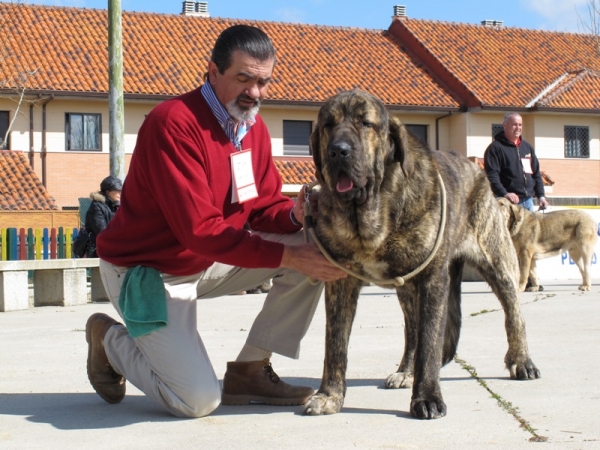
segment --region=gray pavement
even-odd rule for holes
[[[463,327],[456,360],[441,370],[441,387],[449,411],[446,417],[431,421],[414,420],[409,414],[410,390],[386,390],[382,382],[398,366],[404,342],[402,314],[394,292],[375,287],[363,288],[350,342],[347,396],[343,410],[334,416],[303,417],[301,407],[279,407],[255,405],[242,407],[221,406],[208,418],[182,420],[169,416],[128,382],[126,399],[119,405],[108,405],[95,394],[87,380],[85,364],[87,348],[83,329],[88,316],[97,311],[115,315],[110,304],[99,303],[70,307],[38,307],[23,311],[0,313],[0,449],[172,449],[263,449],[267,448],[302,449],[600,449],[600,287],[597,279],[592,292],[582,293],[577,290],[578,281],[544,281],[545,292],[521,294],[522,310],[526,321],[530,354],[543,375],[536,381],[511,381],[502,361],[507,348],[503,312],[487,285],[481,282],[463,283]],[[219,377],[223,376],[227,361],[235,358],[264,299],[264,293],[200,301],[198,311],[199,329]],[[278,374],[289,381],[319,388],[324,352],[325,315],[322,301],[304,343],[299,361],[275,355],[272,363]]]

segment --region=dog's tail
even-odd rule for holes
[[[465,263],[464,259],[459,259],[452,262],[450,268],[450,285],[448,303],[447,320],[445,330],[442,365],[445,365],[452,361],[456,353],[459,339],[462,321],[461,308],[461,287],[463,268]]]

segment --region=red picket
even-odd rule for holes
[[[50,259],[57,259],[57,231],[56,227],[51,229],[50,244]]]
[[[26,237],[25,230],[26,229],[22,228],[19,231],[19,260],[27,260],[27,242]]]

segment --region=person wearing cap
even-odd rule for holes
[[[86,257],[97,258],[96,238],[108,225],[119,207],[122,187],[122,183],[120,179],[112,175],[103,179],[100,185],[100,191],[90,193],[91,204],[86,214],[85,223],[85,227],[89,234],[89,240]]]
[[[108,403],[118,403],[125,399],[127,380],[175,417],[201,417],[211,413],[219,404],[240,405],[255,403],[274,405],[300,405],[313,395],[314,388],[287,383],[276,374],[270,360],[273,353],[298,359],[301,341],[307,331],[323,291],[324,283],[348,276],[345,272],[329,262],[314,243],[306,243],[302,232],[304,199],[303,189],[296,202],[282,194],[282,180],[272,157],[270,134],[258,111],[273,77],[275,50],[271,40],[259,27],[235,25],[224,30],[216,40],[202,86],[158,105],[147,115],[139,131],[123,190],[123,200],[115,217],[97,239],[103,284],[121,320],[102,313],[93,314],[87,321],[88,377],[96,393]],[[198,331],[197,299],[220,297],[254,287],[273,278],[273,284],[239,354],[228,360],[222,387]],[[227,315],[228,303],[224,296],[222,314]]]

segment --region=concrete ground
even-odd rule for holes
[[[347,397],[342,411],[335,415],[314,417],[302,416],[302,407],[244,406],[220,406],[210,417],[185,420],[171,417],[128,382],[126,399],[119,405],[108,405],[95,394],[86,377],[87,346],[83,329],[88,316],[97,311],[115,315],[110,304],[99,303],[70,307],[40,307],[0,314],[0,449],[232,449],[426,449],[600,449],[600,291],[597,280],[591,293],[577,291],[578,280],[545,282],[545,292],[521,294],[522,311],[526,321],[530,354],[543,375],[536,381],[511,381],[502,361],[507,348],[503,312],[487,285],[481,282],[463,283],[463,327],[456,360],[441,370],[441,387],[448,410],[447,417],[430,421],[414,420],[409,413],[411,390],[387,390],[382,386],[386,376],[397,368],[404,344],[403,317],[393,291],[367,286],[362,292],[350,342]],[[227,361],[235,358],[264,299],[264,293],[200,301],[198,311],[200,332],[219,377],[223,376]],[[287,380],[319,388],[324,352],[325,315],[322,301],[304,342],[300,361],[274,356],[273,365],[278,374]]]

